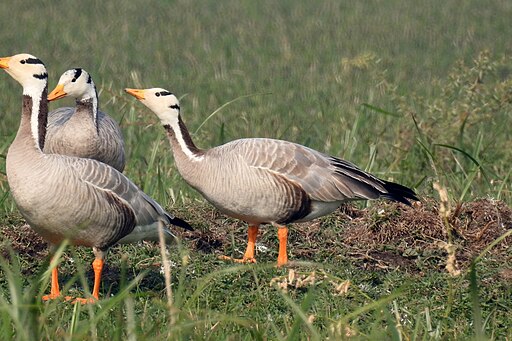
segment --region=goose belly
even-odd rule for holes
[[[311,206],[311,212],[306,216],[302,218],[297,220],[297,222],[306,222],[329,214],[335,211],[342,203],[342,201],[325,202],[319,201],[312,201]]]
[[[128,215],[115,205],[111,205],[95,192],[64,176],[57,182],[53,181],[48,174],[39,174],[35,171],[29,176],[25,177],[25,181],[10,181],[18,178],[19,174],[12,176],[9,182],[14,199],[20,212],[30,226],[45,239],[52,243],[58,243],[65,239],[69,239],[72,244],[102,248],[108,247],[133,230],[135,223],[135,218]]]
[[[190,184],[195,188],[212,204],[224,214],[252,223],[288,223],[303,218],[311,212],[311,202],[309,197],[301,187],[288,181],[283,178],[259,169],[248,169],[241,173],[225,172],[218,172],[210,177],[208,181],[197,184]]]

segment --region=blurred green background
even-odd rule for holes
[[[246,225],[219,214],[183,182],[174,165],[167,139],[155,115],[122,90],[126,87],[164,87],[181,98],[182,115],[198,147],[207,148],[243,137],[271,137],[293,141],[346,159],[379,176],[414,188],[422,198],[438,197],[432,183],[438,182],[447,190],[451,202],[469,202],[480,198],[503,199],[509,207],[512,203],[511,173],[512,147],[512,1],[436,0],[427,2],[390,0],[354,1],[261,0],[217,1],[36,1],[3,1],[0,7],[0,57],[26,52],[41,58],[48,67],[51,90],[64,70],[80,66],[91,73],[100,93],[100,108],[119,121],[124,134],[128,160],[126,175],[169,210],[188,220],[197,229],[170,252],[175,300],[172,308],[167,307],[159,247],[149,243],[112,247],[98,305],[83,307],[57,302],[44,304],[34,298],[47,290],[45,245],[26,230],[9,193],[5,170],[5,155],[20,122],[21,86],[0,71],[0,207],[3,236],[0,263],[0,333],[3,339],[142,339],[183,339],[338,339],[342,338],[411,340],[483,338],[484,333],[499,340],[510,335],[510,245],[502,241],[494,257],[483,257],[469,279],[467,267],[457,278],[444,269],[453,236],[458,247],[450,261],[465,261],[463,237],[447,230],[441,241],[426,238],[421,229],[431,228],[427,220],[410,227],[411,241],[417,236],[418,244],[378,242],[376,247],[351,248],[342,237],[351,210],[338,212],[306,226],[292,225],[289,253],[298,266],[282,269],[273,267],[277,249],[274,228],[262,229],[257,265],[231,267],[215,258],[220,252],[237,256],[243,251]],[[72,295],[86,287],[91,251],[85,248],[73,248],[61,258],[62,281]],[[406,216],[400,207],[380,203],[363,212],[371,230]],[[299,280],[317,276],[318,281],[280,291],[274,283],[286,283],[294,269]],[[432,222],[438,220],[438,201],[425,200],[420,212],[431,211]],[[377,259],[379,254],[415,265],[410,268]],[[50,109],[74,103],[69,99],[50,103]],[[390,236],[406,232],[389,227]],[[509,208],[499,202],[488,200],[504,210]],[[507,216],[499,211],[498,226]],[[14,254],[4,251],[22,245]],[[459,205],[453,219],[461,219]],[[464,210],[474,222],[470,207]]]
[[[123,91],[124,87],[164,87],[182,97],[182,115],[198,146],[206,148],[238,138],[262,136],[290,140],[349,160],[381,177],[415,187],[423,195],[434,195],[431,183],[438,180],[447,187],[454,200],[465,200],[488,195],[510,201],[511,111],[511,30],[512,5],[511,1],[432,1],[427,3],[400,1],[143,1],[11,1],[1,10],[0,53],[2,57],[26,51],[44,60],[49,70],[51,91],[62,72],[73,67],[83,67],[91,73],[100,91],[100,108],[119,120],[125,135],[129,161],[126,174],[157,199],[169,203],[177,199],[198,196],[187,187],[175,171],[166,139],[155,116]],[[19,118],[21,87],[4,74],[0,82],[0,153],[4,155],[15,133]],[[50,104],[52,108],[74,104],[69,99]],[[4,210],[13,210],[12,202],[6,197]],[[223,107],[206,123],[206,117]],[[1,187],[5,192],[7,185],[3,177]]]

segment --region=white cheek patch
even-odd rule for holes
[[[172,119],[168,116],[159,116],[159,117],[163,126],[168,125],[173,127],[178,126],[177,121],[177,119]]]

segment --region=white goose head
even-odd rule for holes
[[[23,89],[23,94],[35,97],[41,96],[47,85],[48,80],[48,76],[46,68],[43,62],[38,58],[30,54],[22,53],[24,54],[19,54],[9,57],[0,58],[0,68],[4,69],[7,73],[22,85]]]
[[[174,136],[170,140],[172,146],[176,145],[182,151],[189,161],[202,161],[204,156],[204,152],[196,147],[187,129],[181,120],[180,113],[180,108],[179,101],[176,96],[169,91],[162,88],[140,89],[131,89],[128,88],[124,90],[137,99],[157,115],[168,134]],[[174,139],[177,144],[172,144]]]
[[[155,113],[159,118],[163,126],[172,126],[177,127],[180,110],[179,101],[176,96],[167,90],[161,88],[141,89],[132,89],[128,88],[124,90],[137,99]]]
[[[96,88],[91,76],[84,70],[80,68],[77,68],[68,70],[62,74],[55,89],[48,95],[48,100],[51,101],[59,99],[68,96],[80,100],[96,99]]]
[[[46,98],[48,79],[48,74],[44,63],[38,58],[29,54],[24,53],[8,57],[0,58],[0,68],[4,69],[7,73],[22,85],[23,89],[23,95],[31,99],[26,103],[31,103],[30,116],[30,122],[32,135],[37,149],[42,150],[46,133],[46,128],[48,108],[48,103]],[[24,106],[26,98],[24,96]]]

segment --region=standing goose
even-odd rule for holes
[[[45,140],[48,110],[47,93],[47,72],[42,60],[28,54],[19,54],[11,57],[0,58],[0,67],[23,86],[23,95],[21,119],[17,134],[8,151],[6,161],[7,177],[11,192],[19,210],[30,226],[50,243],[57,244],[67,238],[72,244],[92,247],[95,255],[93,266],[95,276],[92,299],[76,299],[82,303],[91,302],[98,299],[101,276],[106,250],[115,243],[129,243],[143,239],[158,240],[158,223],[161,221],[167,225],[171,224],[190,229],[187,223],[165,212],[160,205],[136,187],[132,182],[116,169],[96,160],[56,154],[46,154],[42,152]],[[57,267],[52,272],[52,287],[50,295],[46,295],[43,299],[52,299],[60,296]],[[172,237],[171,232],[166,229],[167,236]]]
[[[344,202],[349,200],[385,198],[410,205],[409,199],[418,200],[414,192],[410,189],[401,185],[383,180],[365,172],[349,162],[319,152],[304,146],[286,141],[264,138],[239,139],[207,150],[201,150],[195,146],[181,118],[179,101],[171,92],[160,88],[151,89],[125,89],[128,93],[134,96],[157,115],[166,131],[173,151],[177,168],[187,183],[197,190],[211,203],[222,212],[228,215],[249,222],[248,243],[243,259],[238,262],[255,262],[254,251],[259,225],[263,223],[270,223],[278,227],[279,251],[277,262],[278,266],[285,265],[288,261],[286,247],[288,230],[285,225],[294,222],[304,222],[331,213]]]
[[[125,166],[125,160],[124,143],[121,131],[116,121],[103,112],[98,110],[98,97],[95,85],[89,73],[82,69],[78,68],[68,70],[61,76],[56,87],[48,96],[48,100],[51,101],[70,96],[76,100],[76,108],[64,107],[50,112],[48,116],[47,133],[43,151],[47,153],[69,155],[95,159],[111,166],[122,172]]]

